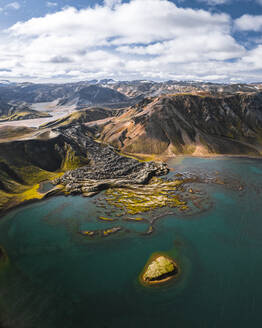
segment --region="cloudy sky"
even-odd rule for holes
[[[57,82],[110,78],[121,80],[145,79],[152,80],[200,80],[222,82],[253,82],[262,81],[262,0],[107,0],[20,0],[14,1],[0,0],[0,79],[7,79],[12,81]]]

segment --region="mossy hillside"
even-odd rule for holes
[[[0,122],[11,121],[16,121],[20,120],[31,119],[42,118],[51,117],[48,113],[31,110],[27,110],[29,111],[25,111],[17,112],[13,114],[6,116],[1,116],[0,118]]]
[[[63,171],[72,170],[85,165],[89,162],[86,154],[86,157],[80,156],[78,156],[71,146],[72,145],[66,144],[65,147],[66,153],[65,151],[65,156],[61,165],[61,170]]]
[[[9,178],[4,181],[2,180],[6,187],[8,185],[8,191],[0,189],[0,213],[6,210],[18,205],[21,203],[35,199],[42,199],[44,195],[38,191],[40,186],[40,182],[48,180],[52,181],[54,179],[62,175],[64,172],[50,172],[42,170],[36,167],[28,167],[23,169],[23,174],[20,173],[24,180],[24,184],[14,181]]]
[[[165,159],[167,159],[170,157],[166,154],[159,154],[161,155],[154,154],[138,153],[120,152],[119,151],[119,155],[130,158],[134,159],[140,162],[157,162],[162,161],[160,162],[165,162]]]
[[[107,118],[108,117],[112,115],[113,113],[110,109],[106,109],[98,107],[91,107],[93,108],[84,109],[74,112],[64,117],[51,122],[46,123],[41,126],[43,128],[47,128],[64,127],[69,125],[73,125],[81,123],[89,122]]]
[[[119,152],[119,155],[126,157],[132,158],[137,160],[141,162],[152,162],[150,161],[156,162],[160,161],[165,162],[170,156],[170,154],[151,154],[137,153]]]
[[[41,199],[44,195],[38,192],[40,182],[45,181],[51,181],[61,176],[66,171],[87,164],[89,160],[70,145],[58,138],[44,141],[32,140],[21,142],[16,142],[2,143],[0,149],[0,212],[24,202],[33,199]]]

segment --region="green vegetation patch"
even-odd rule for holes
[[[85,165],[88,164],[89,161],[88,161],[87,157],[77,156],[75,151],[73,149],[69,144],[65,144],[65,148],[66,152],[65,153],[65,157],[62,163],[61,168],[62,171],[73,170],[80,167]]]
[[[109,204],[125,212],[125,214],[134,215],[151,211],[158,208],[167,207],[173,208],[178,207],[186,207],[186,202],[180,200],[179,195],[174,193],[177,189],[183,182],[183,180],[165,181],[159,178],[153,178],[150,184],[141,186],[125,188],[119,188],[109,189],[105,192],[106,196],[105,200]]]
[[[109,218],[103,217],[101,217],[100,215],[99,220],[103,221],[110,222],[116,221],[116,219]]]
[[[146,265],[140,277],[141,278],[143,283],[150,284],[162,283],[171,279],[177,275],[178,273],[178,266],[174,260],[162,254],[158,254],[153,256],[152,256]]]

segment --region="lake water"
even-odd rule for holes
[[[178,327],[182,328],[249,327],[261,327],[262,321],[261,307],[262,303],[262,204],[261,200],[262,178],[262,161],[258,160],[235,158],[208,159],[188,158],[180,158],[168,163],[178,172],[204,172],[212,174],[218,171],[220,175],[234,176],[244,187],[243,191],[236,191],[228,186],[209,184],[201,186],[209,194],[213,207],[204,212],[190,216],[180,214],[167,216],[156,221],[154,234],[147,236],[142,235],[148,228],[147,223],[135,222],[125,222],[126,227],[131,231],[127,234],[118,234],[100,239],[92,239],[81,236],[78,232],[82,229],[102,229],[119,225],[117,222],[98,222],[95,218],[98,210],[92,199],[80,197],[57,197],[12,211],[0,220],[0,243],[7,251],[10,261],[9,267],[0,274],[0,307],[3,321],[11,327],[56,328],[88,327],[93,328],[130,327]],[[155,252],[164,252],[176,259],[182,271],[181,277],[163,286],[143,287],[139,282],[138,277],[151,254]]]

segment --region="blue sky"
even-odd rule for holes
[[[16,0],[0,0],[0,78],[18,81],[74,81],[97,78],[165,80],[169,79],[188,80],[203,80],[223,82],[251,82],[262,81],[262,0],[111,0]]]
[[[52,0],[48,1],[44,0],[20,0],[16,1],[0,0],[0,7],[3,7],[12,2],[17,2],[21,6],[19,10],[7,10],[1,13],[1,18],[0,23],[2,28],[7,27],[19,21],[24,21],[33,17],[37,17],[45,15],[48,13],[57,11],[67,6],[72,6],[80,9],[99,4],[99,5],[103,4],[103,0]],[[254,0],[237,0],[227,1],[223,4],[217,5],[211,5],[206,1],[198,1],[186,0],[182,1],[176,0],[172,0],[173,3],[185,8],[199,8],[213,11],[229,13],[234,19],[248,13],[254,15],[262,14],[262,5]],[[55,5],[48,5],[48,3],[52,3]],[[128,0],[124,0],[123,2],[129,2]]]

